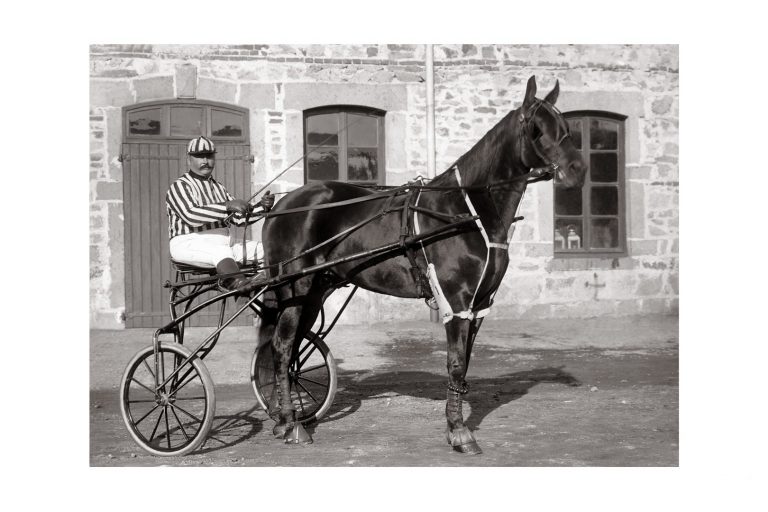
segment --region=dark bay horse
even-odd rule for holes
[[[523,178],[532,169],[545,169],[567,187],[582,187],[587,166],[570,138],[567,124],[554,106],[559,92],[559,82],[543,100],[537,99],[535,77],[530,77],[522,106],[510,112],[451,167],[420,190],[416,203],[421,208],[449,215],[476,214],[480,219],[462,232],[422,243],[412,254],[417,266],[425,273],[431,268],[439,293],[447,303],[444,320],[447,337],[448,388],[446,410],[448,442],[459,452],[480,453],[480,448],[464,422],[460,397],[468,388],[465,378],[474,340],[508,265],[507,238],[527,183]],[[307,275],[275,289],[278,306],[271,315],[265,315],[259,328],[259,342],[271,339],[278,382],[280,409],[274,434],[291,442],[307,443],[313,440],[297,421],[290,398],[289,365],[292,353],[316,319],[324,299],[339,282],[349,282],[371,291],[406,298],[425,297],[424,290],[412,273],[412,263],[403,253],[339,263],[328,272]],[[330,208],[312,210],[266,218],[263,229],[266,266],[288,259],[325,241],[386,209],[396,207],[414,198],[402,195]],[[385,215],[284,266],[283,272],[291,272],[396,241],[401,234],[402,220],[399,213]],[[310,183],[286,195],[272,212],[353,199],[373,194],[371,190],[345,183],[329,181]],[[445,221],[432,215],[419,214],[412,222],[423,232],[440,227]]]

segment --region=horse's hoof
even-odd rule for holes
[[[287,433],[284,438],[286,443],[293,444],[309,444],[313,443],[313,439],[300,422],[296,422],[293,427]]]
[[[453,445],[453,450],[461,453],[473,455],[482,454],[482,451],[476,441],[468,443],[459,445]]]
[[[280,439],[284,439],[289,431],[290,426],[287,422],[282,424],[276,424],[273,428],[273,434],[276,438]]]
[[[481,454],[482,452],[473,435],[469,429],[465,426],[453,431],[451,431],[449,427],[446,431],[446,439],[456,452],[468,454]]]

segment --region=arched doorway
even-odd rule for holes
[[[212,138],[218,148],[215,176],[235,197],[246,198],[251,194],[251,156],[249,142],[248,109],[218,103],[193,100],[169,100],[138,104],[123,108],[123,142],[121,156],[123,167],[123,192],[125,219],[125,261],[126,327],[159,327],[169,320],[168,303],[169,291],[161,285],[174,277],[169,263],[168,230],[165,196],[170,184],[186,171],[186,143],[195,136],[204,135]],[[215,325],[218,313],[218,308],[209,308],[192,318],[192,325]],[[253,317],[243,314],[236,320],[236,325],[252,325]]]

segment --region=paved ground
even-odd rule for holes
[[[229,328],[205,362],[216,384],[217,409],[211,435],[203,447],[187,457],[159,458],[144,453],[130,438],[120,416],[117,389],[124,366],[136,351],[151,343],[152,330],[91,331],[91,466],[100,466],[500,466],[678,466],[678,317],[632,317],[617,319],[521,321],[485,321],[476,343],[468,376],[472,391],[466,396],[465,415],[485,453],[472,457],[452,452],[444,439],[445,343],[443,326],[426,322],[364,326],[338,326],[327,340],[339,364],[339,389],[333,407],[320,423],[309,429],[316,442],[308,446],[287,446],[271,437],[272,422],[257,406],[249,384],[249,362],[254,348],[253,329],[244,327]],[[206,331],[198,328],[187,335],[201,340]]]

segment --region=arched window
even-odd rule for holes
[[[352,106],[333,106],[310,109],[304,112],[304,144],[306,157],[305,162],[305,181],[332,180],[363,184],[385,184],[384,143],[384,112],[377,109]]]
[[[554,185],[554,253],[556,257],[579,256],[607,256],[614,257],[626,254],[626,230],[624,121],[627,116],[603,111],[576,111],[563,114],[570,126],[574,143],[582,152],[583,157],[589,168],[583,188],[567,190],[556,179]]]

